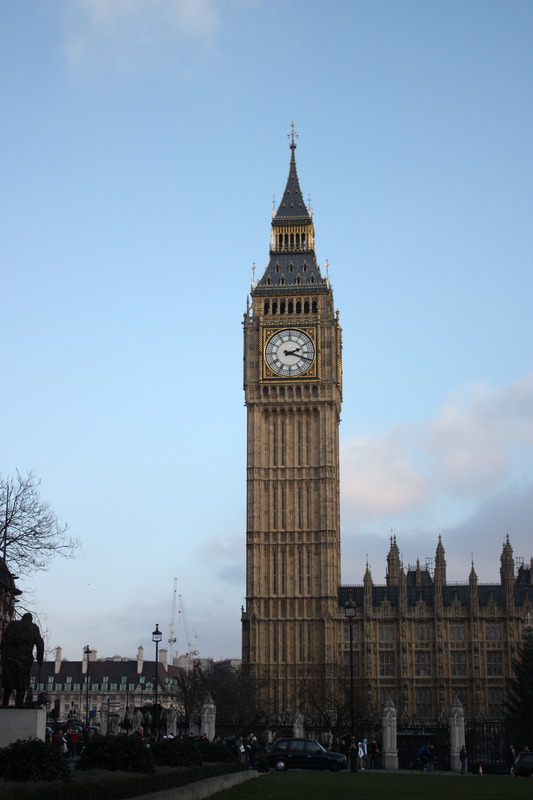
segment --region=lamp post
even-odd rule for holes
[[[84,652],[86,657],[86,728],[89,729],[89,658],[91,651],[89,645],[84,648]]]
[[[350,750],[350,768],[351,772],[357,772],[357,757],[355,735],[354,700],[354,683],[353,660],[353,622],[356,611],[356,607],[350,596],[349,600],[345,603],[345,616],[349,624],[349,635],[350,649],[349,653],[350,673],[350,719],[351,723]]]
[[[159,732],[158,719],[158,652],[159,644],[162,639],[162,634],[159,630],[157,623],[156,628],[152,633],[152,640],[155,644],[156,648],[155,671],[155,680],[154,703],[155,736],[157,740]]]

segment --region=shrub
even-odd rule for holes
[[[155,743],[153,747],[153,751],[156,764],[160,765],[189,767],[192,766],[198,766],[202,764],[202,758],[198,744],[195,740],[186,738],[175,738],[173,739],[163,739]]]
[[[231,748],[227,745],[220,743],[212,743],[201,739],[198,743],[200,754],[203,762],[218,763],[223,763],[232,762],[236,760],[235,756]]]
[[[154,771],[154,760],[151,749],[145,746],[139,738],[133,738],[125,735],[111,736],[105,736],[97,735],[91,739],[83,749],[76,767],[81,770],[100,769],[115,771],[137,772],[150,773]]]
[[[70,776],[68,767],[62,754],[49,743],[45,743],[39,739],[30,739],[28,740],[19,740],[0,750],[0,774],[5,780],[14,781],[68,780]]]

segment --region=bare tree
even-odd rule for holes
[[[68,558],[75,557],[80,545],[79,540],[66,535],[69,526],[62,522],[53,511],[48,502],[42,500],[39,491],[41,482],[32,471],[23,476],[17,469],[16,476],[0,479],[0,540],[1,554],[10,571],[19,575],[28,575],[34,572],[47,570],[53,558],[57,555]]]

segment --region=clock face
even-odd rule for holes
[[[315,351],[313,343],[307,334],[297,329],[288,329],[275,332],[267,342],[265,353],[266,361],[271,370],[283,377],[293,377],[304,373],[314,361]]]

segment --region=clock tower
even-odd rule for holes
[[[244,386],[247,415],[247,531],[246,604],[243,610],[243,669],[255,680],[257,697],[264,714],[270,717],[285,713],[306,712],[326,702],[331,681],[339,663],[341,624],[338,607],[340,576],[339,427],[342,393],[341,330],[328,277],[323,277],[315,255],[313,218],[301,194],[295,159],[296,134],[292,126],[289,173],[284,194],[271,222],[270,260],[260,279],[252,284],[251,297],[244,319]]]

